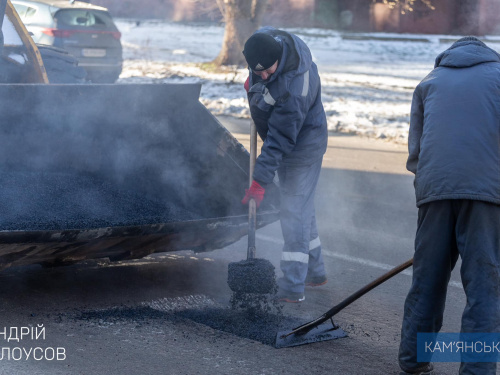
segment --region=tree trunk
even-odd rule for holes
[[[223,0],[224,8],[225,30],[222,48],[217,58],[213,61],[215,65],[232,65],[245,66],[246,62],[242,53],[245,41],[259,28],[268,0]]]

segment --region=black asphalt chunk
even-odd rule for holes
[[[229,263],[228,268],[228,285],[233,292],[240,293],[254,293],[261,294],[276,293],[277,287],[275,273],[275,267],[269,260],[265,259],[256,258]]]
[[[143,323],[150,320],[157,319],[169,319],[173,316],[171,312],[160,311],[147,306],[139,306],[137,307],[120,307],[102,310],[95,310],[85,311],[80,314],[75,316],[75,320],[78,320],[92,322],[97,322],[102,325],[109,324],[113,324],[126,322]]]
[[[304,323],[296,318],[286,317],[281,314],[273,314],[261,312],[229,309],[213,308],[209,309],[190,309],[177,312],[176,315],[184,317],[201,324],[206,325],[214,329],[232,334],[241,337],[257,341],[267,345],[274,346],[277,333],[280,331],[292,328]]]
[[[109,309],[84,311],[73,316],[74,320],[105,326],[115,324],[132,323],[139,327],[161,321],[182,322],[191,321],[208,326],[213,329],[260,342],[264,344],[274,346],[277,333],[284,330],[289,330],[304,323],[296,318],[288,317],[283,315],[281,309],[262,309],[258,308],[236,309],[228,307],[193,308],[170,311],[160,311],[147,306],[141,306],[133,307],[123,306]]]
[[[233,292],[231,296],[230,303],[231,308],[235,310],[237,309],[246,311],[250,314],[256,314],[275,313],[281,314],[283,307],[277,300],[276,295],[276,288],[272,294],[243,293],[241,292]]]
[[[97,179],[91,175],[62,173],[24,172],[1,172],[0,180],[0,230],[48,230],[87,229],[117,226],[128,226],[143,225],[200,219],[200,216],[182,207],[176,202],[165,202],[144,197],[136,192],[119,188],[111,183]]]

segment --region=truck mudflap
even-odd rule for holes
[[[142,258],[150,253],[182,250],[209,251],[224,247],[238,240],[247,233],[247,207],[241,204],[242,195],[248,184],[249,153],[243,147],[198,100],[201,84],[107,85],[10,85],[0,85],[0,182],[0,269],[12,266],[38,263],[52,265],[73,263],[82,260],[105,257],[115,260]],[[259,228],[279,219],[279,197],[276,185],[269,186],[257,218]]]

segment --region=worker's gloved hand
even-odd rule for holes
[[[265,191],[265,190],[258,182],[254,180],[251,185],[249,189],[245,189],[246,194],[245,195],[242,201],[242,204],[248,204],[248,203],[250,199],[254,199],[256,203],[256,207],[258,208],[264,197]]]

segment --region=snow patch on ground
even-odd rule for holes
[[[310,48],[319,70],[322,82],[322,98],[327,118],[329,130],[359,134],[403,143],[407,142],[410,109],[413,90],[433,67],[435,57],[450,46],[454,37],[438,35],[411,35],[376,33],[351,36],[344,36],[336,30],[310,29],[287,29],[303,38]],[[216,72],[202,65],[216,58],[221,48],[224,31],[223,26],[198,24],[182,24],[159,21],[143,21],[117,20],[117,25],[122,34],[122,42],[124,49],[124,68],[118,83],[202,83],[200,101],[215,115],[226,115],[245,118],[250,117],[243,84],[248,74],[246,69],[227,68]],[[497,39],[488,45],[498,51],[500,44]]]

